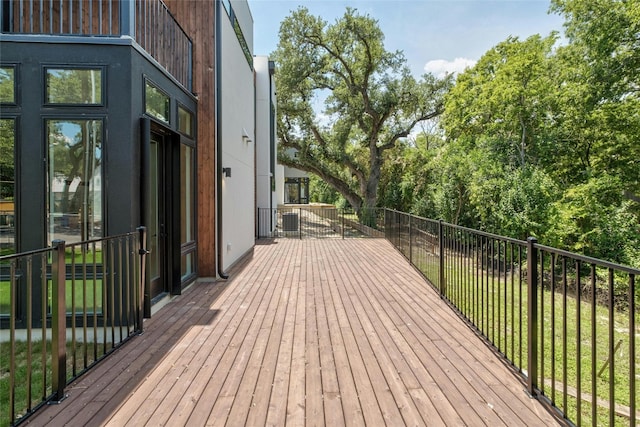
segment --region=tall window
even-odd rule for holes
[[[182,271],[181,275],[183,279],[195,273],[195,226],[194,222],[195,208],[194,163],[194,148],[181,143],[180,152],[180,157],[181,213],[181,228],[182,264]]]
[[[48,166],[48,240],[62,239],[70,243],[102,237],[103,206],[102,201],[102,156],[103,124],[102,120],[52,120],[47,120]]]
[[[10,254],[15,252],[15,156],[15,121],[12,119],[0,119],[0,256]]]

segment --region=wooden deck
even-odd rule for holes
[[[68,398],[60,404],[48,406],[29,419],[30,425],[187,426],[219,425],[236,426],[359,426],[559,425],[557,420],[537,401],[528,397],[523,383],[448,306],[389,243],[381,239],[354,239],[298,240],[260,241],[251,255],[233,269],[227,282],[198,282],[145,322],[145,334],[134,338],[68,388]]]

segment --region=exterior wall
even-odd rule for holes
[[[104,223],[103,235],[116,234],[133,230],[140,225],[140,205],[131,201],[139,201],[139,120],[131,120],[135,110],[140,115],[139,102],[131,97],[135,82],[142,78],[132,79],[132,48],[124,46],[97,46],[89,44],[25,43],[2,41],[2,63],[18,63],[17,72],[19,81],[30,83],[20,87],[17,112],[18,124],[16,144],[18,148],[17,159],[21,160],[17,170],[19,186],[16,190],[18,197],[18,251],[27,251],[48,246],[46,228],[46,192],[47,172],[42,163],[33,160],[47,158],[46,139],[43,120],[49,118],[68,119],[90,117],[104,120],[103,164],[102,168]],[[44,82],[43,70],[45,65],[50,66],[80,67],[88,65],[105,68],[105,105],[85,108],[76,106],[44,107],[42,95]],[[6,118],[12,109],[3,107],[2,116]]]
[[[271,208],[271,148],[270,144],[271,140],[271,131],[272,127],[270,122],[271,98],[269,67],[268,57],[264,56],[255,56],[254,63],[256,78],[256,196],[257,208]]]
[[[285,166],[284,169],[284,177],[287,178],[305,178],[310,176],[307,172]]]
[[[140,225],[146,225],[144,204],[147,178],[144,169],[145,137],[142,131],[142,121],[152,122],[167,135],[167,152],[172,164],[168,168],[166,195],[169,222],[166,226],[167,242],[164,283],[166,292],[179,293],[182,283],[181,272],[180,223],[180,149],[184,142],[195,146],[195,141],[178,133],[178,104],[196,114],[197,100],[128,39],[114,39],[113,43],[84,37],[60,40],[57,36],[40,36],[12,41],[10,35],[2,40],[2,65],[11,64],[15,66],[18,85],[17,106],[3,106],[0,117],[16,119],[17,175],[17,251],[22,252],[49,246],[47,223],[48,178],[47,163],[41,160],[48,158],[46,120],[78,120],[93,119],[102,121],[102,144],[100,154],[100,178],[93,181],[102,185],[95,194],[101,193],[101,235],[108,236],[132,231]],[[97,68],[103,70],[103,99],[100,105],[44,104],[45,68]],[[170,104],[168,122],[158,122],[145,114],[145,83],[148,79],[168,97]],[[189,280],[195,277],[193,270]]]
[[[223,177],[221,198],[222,208],[222,245],[220,249],[222,257],[222,269],[225,270],[253,247],[255,231],[255,135],[254,73],[240,44],[228,15],[223,12],[221,27],[222,63],[218,65],[221,79],[220,94],[221,123],[218,123],[222,147],[221,157],[222,167],[231,169],[231,177]],[[246,1],[232,1],[231,4],[250,51],[252,52],[253,22]]]
[[[253,29],[253,23],[254,21],[250,9],[249,5],[247,0],[230,0],[231,5],[239,22],[241,28],[246,42],[248,46],[251,53],[253,53],[253,36],[254,38]]]
[[[215,277],[217,273],[216,232],[216,186],[217,182],[216,159],[215,74],[215,51],[214,47],[215,31],[215,4],[217,0],[165,0],[165,3],[185,31],[193,39],[193,91],[198,98],[197,141],[197,210],[198,274],[202,277]]]

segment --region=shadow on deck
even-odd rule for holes
[[[253,252],[232,270],[227,282],[199,281],[145,322],[145,331],[67,388],[69,397],[61,403],[44,408],[27,421],[32,425],[166,425],[170,426],[355,425],[386,426],[419,425],[555,425],[559,423],[540,402],[529,398],[519,377],[460,319],[390,243],[382,239],[283,240],[259,241]]]

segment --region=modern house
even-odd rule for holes
[[[309,177],[308,173],[291,167],[284,167],[284,186],[282,203],[287,204],[309,204]]]
[[[132,231],[142,224],[148,231],[147,281],[145,291],[145,314],[149,317],[153,304],[179,292],[198,277],[219,277],[253,247],[256,204],[256,119],[253,53],[253,19],[246,0],[86,0],[80,1],[18,0],[0,2],[0,236],[1,254],[28,251],[48,246],[58,238],[70,243]]]

